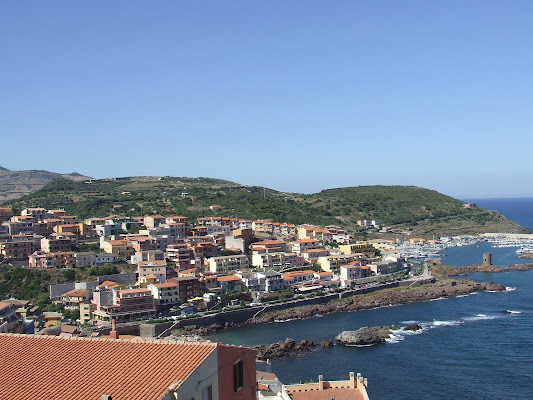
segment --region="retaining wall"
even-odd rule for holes
[[[185,319],[169,322],[151,324],[145,323],[140,323],[140,335],[143,337],[156,337],[163,333],[163,337],[172,334],[169,328],[176,329],[186,326],[194,325],[201,326],[208,326],[214,324],[224,325],[226,323],[242,323],[251,318],[258,313],[260,314],[285,309],[308,305],[324,304],[334,299],[349,297],[358,294],[363,294],[382,289],[400,286],[397,282],[374,288],[368,288],[328,294],[323,296],[293,300],[283,303],[271,304],[264,306],[247,307],[242,309],[230,310],[214,314]]]

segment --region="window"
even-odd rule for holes
[[[202,396],[202,400],[213,400],[212,393],[212,387],[210,384],[209,386],[203,389]]]
[[[234,392],[237,392],[243,385],[243,362],[244,361],[240,360],[238,362],[234,364],[233,370],[234,380]]]

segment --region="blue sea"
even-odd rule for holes
[[[216,340],[232,344],[249,346],[277,342],[289,337],[299,340],[305,339],[317,342],[332,338],[343,330],[354,330],[364,326],[421,324],[424,330],[406,334],[399,332],[389,342],[369,347],[349,347],[338,345],[331,349],[323,349],[298,357],[273,361],[273,370],[283,383],[295,383],[311,379],[317,380],[319,373],[332,380],[347,379],[350,371],[359,372],[369,380],[369,395],[372,400],[403,399],[533,399],[533,270],[526,272],[510,272],[497,274],[483,273],[472,274],[470,278],[482,281],[490,280],[504,284],[509,290],[502,293],[478,293],[463,297],[444,299],[377,309],[320,316],[310,319],[247,327],[224,331],[216,336]],[[479,263],[483,252],[491,251],[496,264],[505,265],[525,261],[518,258],[515,249],[490,247],[488,243],[483,242],[477,245],[447,249],[444,263],[457,266]],[[482,207],[495,209],[515,221],[533,229],[533,199],[470,199]]]

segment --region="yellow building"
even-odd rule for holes
[[[117,254],[119,258],[125,258],[130,256],[134,254],[135,252],[132,245],[125,240],[111,240],[107,241],[104,241],[102,247],[105,253]]]
[[[75,224],[65,224],[57,225],[53,227],[54,232],[59,233],[63,233],[68,232],[73,233],[77,235],[80,235],[80,225],[82,225],[77,223]]]
[[[160,282],[158,278],[155,275],[151,274],[150,275],[140,276],[138,280],[137,285],[141,287],[142,288],[148,288],[146,287],[150,284],[156,284]]]
[[[93,313],[95,309],[96,311],[96,304],[88,303],[90,304],[82,303],[81,303],[79,307],[80,309],[80,324],[82,325],[86,324],[89,320],[93,319]]]
[[[371,257],[375,255],[375,248],[370,244],[366,242],[358,242],[351,244],[345,244],[339,245],[339,249],[342,253],[347,255],[357,253],[364,253],[367,257]]]
[[[427,241],[423,238],[410,238],[409,241],[410,245],[424,245],[426,242]]]
[[[58,312],[44,312],[42,315],[42,320],[44,324],[44,328],[47,328],[59,325],[60,324],[63,317],[63,314]]]

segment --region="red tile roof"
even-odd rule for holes
[[[222,276],[217,278],[218,281],[221,282],[238,281],[242,280],[241,279],[240,277],[233,275],[229,276]]]
[[[137,342],[132,341],[95,338],[68,338],[49,336],[2,334],[0,338],[0,347],[2,351],[2,362],[0,362],[0,392],[3,398],[14,400],[41,399],[99,399],[102,394],[112,395],[113,400],[160,400],[169,390],[169,386],[182,383],[216,348],[218,344],[208,343]],[[32,363],[23,362],[28,353],[32,355]],[[85,357],[83,362],[79,362],[80,355]]]
[[[90,290],[78,289],[74,289],[63,294],[62,296],[75,297],[80,297],[88,293],[89,291]]]
[[[302,271],[290,271],[282,274],[282,276],[292,277],[296,276],[307,275],[313,275],[314,273],[314,271],[310,270],[304,270]]]
[[[162,283],[154,284],[154,286],[160,289],[167,288],[175,288],[178,286],[177,283],[171,282],[164,282],[166,283]]]

